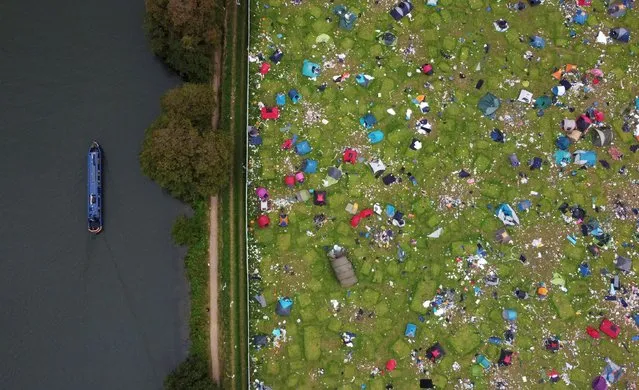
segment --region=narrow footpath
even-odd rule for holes
[[[212,379],[219,384],[221,379],[219,353],[219,348],[218,301],[218,199],[216,195],[210,198],[210,208],[209,212],[210,216],[209,257],[209,269],[210,279],[209,283],[210,309],[210,346],[212,370]]]

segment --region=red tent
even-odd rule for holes
[[[592,0],[577,0],[577,5],[580,6],[591,6],[592,2]]]
[[[260,74],[263,76],[265,76],[270,70],[271,65],[269,63],[265,62],[261,64],[260,69]]]
[[[352,216],[350,223],[352,227],[356,227],[359,225],[361,218],[359,214]]]
[[[604,113],[600,111],[596,110],[594,112],[594,117],[597,122],[603,122],[603,121],[605,118]]]
[[[396,360],[394,359],[390,359],[386,364],[386,370],[388,371],[392,371],[396,368],[397,364]]]
[[[373,210],[369,208],[365,209],[362,209],[364,210],[360,211],[359,215],[361,218],[365,218],[369,217],[373,214]]]
[[[589,325],[586,329],[587,334],[591,337],[595,339],[599,339],[600,337],[600,333],[594,328],[590,326]]]
[[[357,160],[357,153],[358,152],[353,149],[347,148],[344,152],[343,157],[343,161],[348,163],[355,164]]]
[[[614,339],[618,336],[620,332],[620,328],[615,324],[609,320],[607,319],[603,319],[599,328],[603,333]]]
[[[269,226],[270,222],[270,217],[269,219],[268,215],[263,214],[258,217],[257,222],[259,227],[262,228]]]
[[[261,110],[261,118],[265,120],[268,119],[278,119],[279,117],[279,111],[277,107],[263,107]]]
[[[295,176],[291,175],[287,175],[284,180],[286,185],[290,187],[293,187],[295,184]]]
[[[421,69],[424,74],[428,75],[432,75],[434,70],[432,65],[427,63],[427,64],[422,65]]]

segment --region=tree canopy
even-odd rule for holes
[[[175,197],[186,202],[192,202],[215,194],[228,183],[230,164],[230,137],[223,132],[211,129],[212,96],[208,85],[196,85],[187,84],[166,93],[162,100],[162,114],[146,132],[140,156],[142,171]]]
[[[177,72],[187,81],[203,82],[210,78],[210,58],[213,47],[219,43],[222,9],[217,1],[191,0],[146,0],[145,30],[150,41],[152,50],[155,54],[164,60],[166,64]]]
[[[191,355],[174,370],[165,380],[165,389],[170,390],[217,390],[218,388],[209,376],[208,365],[206,361],[194,355]]]

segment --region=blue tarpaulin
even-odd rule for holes
[[[597,157],[595,152],[591,151],[585,151],[581,150],[575,152],[574,155],[575,160],[574,161],[575,164],[581,165],[589,167],[594,167],[597,161]]]

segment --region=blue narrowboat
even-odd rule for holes
[[[103,227],[102,216],[102,151],[100,145],[94,141],[89,149],[87,162],[88,174],[88,231],[95,234],[101,232]]]

